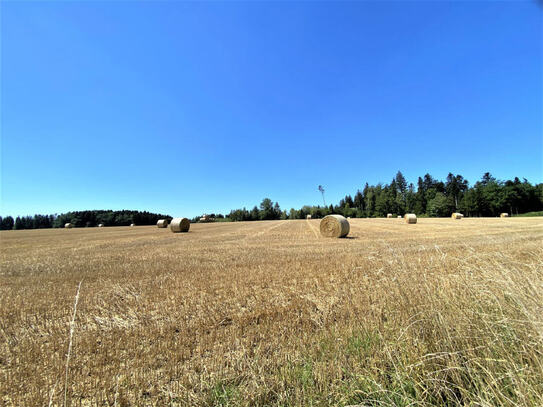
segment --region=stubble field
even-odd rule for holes
[[[277,406],[412,405],[543,406],[543,218],[514,218],[510,219],[421,219],[413,226],[396,219],[352,219],[349,239],[328,239],[318,236],[319,220],[193,224],[188,234],[176,234],[154,227],[31,230],[0,232],[0,406],[70,405],[75,406]],[[80,286],[74,322],[74,303]]]

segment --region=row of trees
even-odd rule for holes
[[[89,210],[87,211],[78,211],[70,212],[58,215],[39,215],[18,217],[14,219],[10,215],[4,218],[0,217],[0,230],[55,228],[62,227],[67,223],[71,223],[76,227],[93,227],[103,223],[106,226],[127,226],[133,223],[137,225],[153,225],[160,219],[168,219],[169,222],[173,217],[167,215],[157,214],[144,211],[120,210],[122,211],[104,210]]]
[[[304,219],[308,214],[315,218],[320,218],[332,213],[336,213],[351,217],[383,217],[390,213],[397,215],[408,213],[414,213],[418,215],[436,217],[448,217],[454,212],[460,212],[467,216],[475,217],[486,216],[497,216],[503,212],[517,214],[543,210],[543,184],[532,185],[525,178],[522,182],[517,176],[513,180],[499,181],[488,172],[470,188],[468,181],[462,175],[449,173],[445,181],[440,181],[428,174],[418,178],[417,186],[407,182],[400,170],[389,184],[366,185],[353,196],[347,194],[337,205],[323,206],[304,206],[299,209],[292,208],[288,211],[281,211],[279,204],[267,198],[262,201],[260,209],[255,206],[251,211],[244,208],[231,211],[228,217],[234,221],[240,221],[270,219]],[[319,191],[324,194],[324,189],[319,186]]]
[[[532,185],[525,178],[522,182],[517,177],[512,180],[502,181],[498,180],[489,173],[485,173],[482,178],[471,187],[466,179],[462,175],[449,173],[445,181],[436,180],[429,174],[419,177],[417,183],[417,188],[412,184],[407,183],[402,173],[398,172],[389,184],[372,186],[366,185],[362,191],[357,191],[353,199],[349,194],[334,207],[334,211],[351,216],[367,217],[384,216],[388,213],[398,214],[413,213],[435,217],[449,216],[454,212],[461,212],[468,216],[497,216],[503,212],[514,214],[543,210],[543,184]]]
[[[224,221],[225,217],[223,214],[219,213],[215,214],[216,213],[212,213],[208,215],[206,215],[210,218],[215,220],[216,221]],[[199,223],[202,216],[196,216],[191,219],[191,223]]]
[[[265,220],[273,220],[280,219],[285,217],[285,213],[281,211],[279,204],[276,202],[274,203],[270,198],[266,198],[261,202],[260,207],[254,206],[250,211],[245,208],[241,209],[232,210],[227,216],[230,220],[235,221],[242,221]]]
[[[278,203],[266,197],[261,203],[250,210],[245,208],[232,210],[227,216],[225,220],[242,221],[286,219],[304,219],[308,214],[317,219],[335,212],[350,217],[383,217],[389,213],[401,215],[408,213],[437,217],[449,216],[454,212],[460,212],[467,216],[497,216],[503,212],[517,214],[543,210],[543,183],[533,185],[525,179],[521,181],[517,176],[513,180],[499,181],[489,173],[485,173],[482,178],[470,187],[468,182],[462,175],[449,173],[445,181],[440,181],[428,174],[418,178],[417,186],[407,182],[400,170],[389,184],[365,185],[362,190],[358,190],[354,196],[346,195],[337,205],[323,206],[304,206],[299,209],[291,208],[288,212],[281,209]],[[38,215],[13,218],[9,216],[4,218],[0,217],[0,230],[62,227],[68,222],[77,227],[96,226],[101,223],[106,226],[149,225],[153,225],[160,219],[172,220],[171,216],[147,212],[135,211],[90,210],[70,212],[59,215]],[[224,218],[223,214],[212,214],[213,218],[219,219]],[[319,185],[319,191],[324,195],[324,189]],[[198,222],[199,216],[192,221]]]

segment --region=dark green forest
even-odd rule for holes
[[[525,179],[521,181],[518,177],[505,181],[498,180],[489,173],[485,173],[482,178],[470,187],[469,182],[462,175],[449,173],[445,181],[437,180],[429,174],[419,177],[416,185],[407,182],[400,170],[389,184],[366,185],[353,195],[346,195],[337,205],[305,206],[299,209],[281,210],[279,205],[266,198],[259,207],[255,206],[250,211],[245,208],[232,210],[228,216],[233,221],[275,219],[304,219],[308,214],[315,218],[320,218],[328,214],[335,213],[350,217],[384,217],[389,213],[402,216],[406,213],[414,213],[419,216],[440,217],[448,217],[454,212],[460,212],[469,217],[493,217],[505,212],[514,215],[543,210],[543,183],[533,185]],[[324,188],[319,186],[319,190],[324,201]]]
[[[419,177],[416,185],[407,182],[400,170],[389,184],[366,185],[353,195],[347,195],[336,205],[324,206],[325,190],[320,185],[316,193],[322,194],[323,205],[311,206],[306,205],[298,209],[282,210],[278,203],[266,197],[260,204],[249,210],[245,208],[232,210],[226,217],[221,214],[212,214],[211,217],[223,221],[242,221],[288,219],[304,219],[308,214],[317,219],[335,212],[350,217],[383,217],[390,213],[402,216],[406,213],[414,213],[419,216],[440,217],[448,217],[454,212],[460,212],[469,217],[494,217],[505,211],[512,215],[519,215],[531,212],[543,211],[543,183],[533,185],[525,179],[521,181],[517,176],[513,180],[499,181],[489,173],[485,173],[481,179],[471,186],[463,176],[449,173],[444,181],[437,180],[429,174]],[[149,225],[154,225],[160,219],[172,220],[171,216],[147,212],[126,210],[119,211],[105,210],[72,211],[58,215],[39,215],[18,217],[14,219],[10,216],[0,219],[0,230],[19,229],[32,229],[62,227],[69,222],[76,227],[94,227],[101,223],[106,226]],[[199,216],[191,221],[198,222]]]
[[[160,219],[166,219],[171,220],[172,216],[152,213],[146,211],[124,210],[117,211],[109,210],[88,210],[84,211],[75,211],[57,215],[40,215],[17,217],[14,219],[10,216],[4,218],[0,217],[0,230],[55,228],[63,227],[67,223],[71,223],[76,227],[94,227],[100,224],[107,226],[127,226],[133,223],[137,225],[153,225]]]

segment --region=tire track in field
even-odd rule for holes
[[[274,224],[269,227],[268,227],[261,231],[257,232],[253,234],[249,233],[246,234],[244,238],[239,240],[240,243],[244,243],[247,244],[248,239],[254,239],[262,236],[270,231],[283,225],[288,221],[284,220],[276,224]]]
[[[282,222],[281,220],[278,224],[272,225],[273,226],[267,228],[262,231],[258,232],[255,236],[257,236],[259,237],[280,226],[286,223],[286,222],[284,219]]]
[[[309,227],[314,234],[317,239],[319,238],[319,236],[317,232],[311,223],[309,219],[306,219],[306,221]]]

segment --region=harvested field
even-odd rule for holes
[[[175,234],[154,226],[33,230],[1,232],[0,309],[0,405],[11,406],[64,405],[65,385],[67,405],[255,406],[436,405],[543,406],[543,218],[473,219],[419,219],[415,226],[383,219],[351,219],[348,238],[330,240],[319,235],[319,220],[192,224],[188,233]],[[66,363],[76,290],[81,283],[67,376]]]

